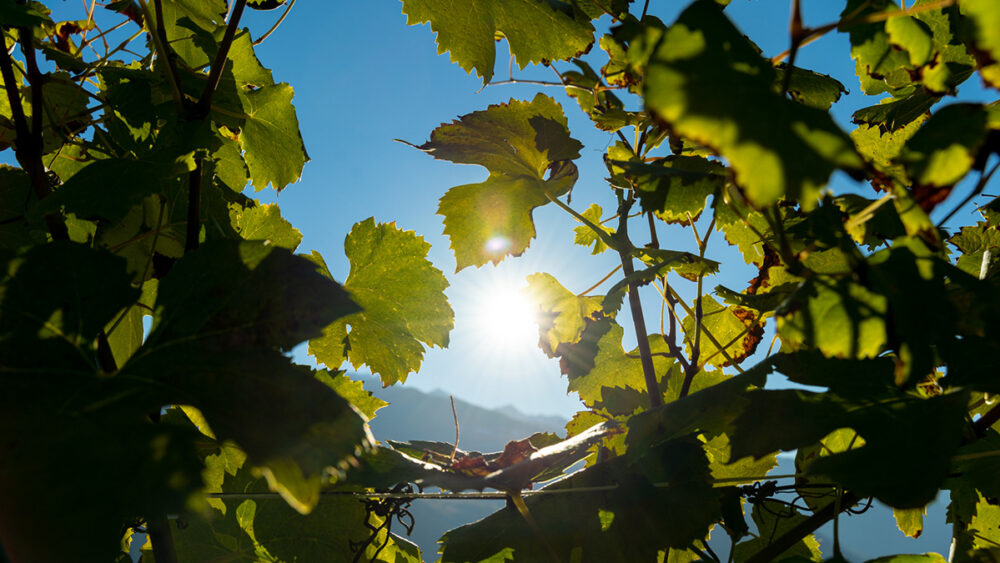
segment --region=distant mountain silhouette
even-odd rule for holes
[[[862,561],[887,554],[937,552],[947,556],[950,539],[950,527],[944,524],[945,500],[932,503],[925,518],[926,528],[919,539],[905,538],[896,527],[891,509],[876,502],[871,509],[860,515],[841,514],[840,533],[845,557],[850,561]],[[398,385],[382,390],[376,381],[353,375],[365,381],[366,388],[392,405],[379,411],[371,425],[375,437],[380,440],[435,440],[451,443],[454,439],[454,425],[448,393],[440,391],[428,393]],[[564,436],[565,419],[555,416],[535,416],[523,414],[512,407],[488,409],[455,399],[460,426],[460,449],[486,452],[500,451],[508,441],[527,437],[536,432],[554,432]],[[438,538],[449,529],[480,519],[505,506],[502,501],[423,500],[413,502],[410,509],[416,524],[410,540],[420,545],[425,561],[437,561]],[[832,523],[828,523],[817,534],[826,557],[832,556]],[[724,532],[716,528],[710,543],[719,554],[728,553],[729,541]],[[791,455],[782,455],[773,474],[789,474],[794,472]],[[393,527],[393,532],[402,533],[401,527]],[[749,523],[749,505],[746,517]],[[790,494],[785,501],[792,501]]]
[[[398,385],[382,389],[376,380],[357,375],[351,377],[365,381],[365,387],[378,397],[389,402],[391,406],[380,409],[370,425],[377,440],[433,440],[453,443],[455,436],[454,419],[448,394],[439,390],[428,393]],[[507,442],[528,437],[537,432],[553,432],[563,436],[567,419],[556,416],[538,416],[524,414],[512,406],[489,410],[456,398],[455,405],[460,427],[460,449],[484,452],[502,451]],[[425,561],[437,561],[437,540],[448,530],[480,519],[503,507],[504,501],[462,500],[419,500],[413,502],[409,510],[416,520],[413,534],[408,538],[420,547]],[[402,534],[403,530],[397,526],[392,531]]]

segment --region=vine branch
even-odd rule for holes
[[[627,281],[629,304],[641,359],[644,378],[651,408],[655,409],[663,404],[662,398],[657,381],[646,331],[642,307],[635,281]],[[634,201],[630,195],[627,199],[623,197],[619,211],[619,221],[616,237],[626,243],[620,245],[619,254],[622,265],[623,272],[627,280],[633,276],[634,270],[631,252],[625,248],[630,248],[632,243],[628,242],[627,220],[628,212]]]

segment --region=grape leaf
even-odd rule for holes
[[[75,174],[32,212],[39,214],[49,213],[62,207],[65,211],[86,218],[101,218],[116,221],[122,219],[136,205],[142,202],[147,196],[166,191],[177,182],[177,178],[194,169],[194,160],[191,152],[177,156],[168,154],[151,155],[142,159],[106,159],[95,161]]]
[[[926,513],[926,507],[922,508],[904,509],[894,509],[893,512],[897,527],[905,536],[916,539],[921,536],[924,526],[923,520]]]
[[[885,98],[877,105],[860,109],[854,112],[851,120],[855,123],[873,126],[877,126],[879,134],[894,132],[906,126],[910,131],[905,138],[909,138],[916,129],[910,125],[916,121],[923,122],[921,118],[929,113],[931,107],[941,99],[941,97],[928,94],[921,89],[902,98]],[[889,142],[884,150],[894,150],[896,142]],[[872,151],[879,150],[873,146]]]
[[[870,23],[855,23],[848,28],[851,45],[851,54],[856,62],[856,73],[860,79],[862,91],[870,95],[893,91],[910,83],[910,77],[907,70],[911,58],[906,50],[893,45],[886,30],[886,25],[882,20]],[[891,0],[866,1],[862,0],[849,0],[842,13],[841,18],[859,18],[886,11],[899,9]]]
[[[290,183],[297,182],[300,177],[303,166],[308,159],[299,129],[297,117],[292,103],[293,91],[290,85],[282,83],[241,92],[242,111],[246,116],[239,139],[242,146],[251,181],[256,191],[262,190],[270,185],[279,192]]]
[[[565,288],[551,275],[539,273],[527,277],[528,286],[525,291],[537,305],[539,326],[539,347],[550,357],[560,356],[560,346],[572,345],[579,341],[589,321],[597,320],[598,313],[601,309],[601,299],[597,297],[577,296]]]
[[[958,248],[961,252],[956,264],[961,269],[970,275],[979,276],[985,251],[989,250],[995,254],[1000,247],[1000,231],[986,222],[981,221],[974,225],[962,227],[959,232],[951,237],[948,242]]]
[[[141,513],[154,517],[183,509],[189,497],[201,487],[200,464],[193,454],[193,433],[148,424],[143,407],[121,398],[132,396],[129,382],[99,371],[95,350],[98,333],[139,296],[121,258],[70,241],[56,241],[30,248],[16,257],[4,256],[0,276],[0,410],[0,427],[7,438],[0,446],[0,471],[4,476],[0,497],[6,513],[17,517],[4,519],[3,540],[7,556],[23,559],[105,561],[119,551],[120,527],[125,519]],[[51,515],[57,512],[80,522],[62,534],[66,542],[49,542]],[[53,275],[53,265],[67,268]],[[80,503],[65,503],[66,498],[80,499]],[[131,483],[127,491],[120,486],[124,482]]]
[[[493,76],[495,57],[495,42],[498,37],[506,38],[520,68],[524,68],[530,63],[543,63],[554,60],[570,59],[588,51],[594,40],[594,29],[588,16],[576,7],[576,3],[557,0],[542,2],[531,0],[502,0],[492,3],[469,5],[462,9],[428,0],[403,0],[403,13],[407,15],[407,25],[428,23],[437,35],[438,53],[451,52],[451,59],[467,72],[476,71],[486,85]]]
[[[778,333],[784,344],[793,348],[815,347],[830,356],[853,358],[868,358],[879,354],[886,342],[886,323],[887,301],[885,296],[873,292],[861,285],[848,279],[832,279],[821,277],[814,277],[808,281],[793,299],[791,305],[777,316]]]
[[[324,329],[322,337],[310,340],[309,353],[334,370],[347,358],[356,368],[364,364],[380,376],[384,386],[405,381],[409,373],[418,370],[424,354],[423,345],[446,347],[454,321],[454,314],[443,292],[448,286],[447,279],[426,258],[430,245],[411,231],[404,231],[391,224],[378,224],[371,218],[354,225],[345,242],[345,251],[352,266],[344,285],[363,311],[340,320]]]
[[[695,156],[668,156],[653,163],[637,162],[611,162],[623,170],[625,175],[637,189],[636,193],[639,198],[643,211],[652,211],[669,223],[679,222],[685,224],[691,220],[696,220],[705,208],[707,198],[717,193],[725,182],[725,168],[719,163]]]
[[[755,206],[768,205],[785,196],[799,200],[808,210],[834,170],[860,171],[862,164],[849,139],[826,112],[796,103],[774,92],[775,70],[711,0],[700,0],[687,8],[663,36],[649,62],[644,88],[646,106],[683,138],[711,147],[728,160],[738,185],[746,190],[747,199]],[[710,73],[704,72],[705,67],[715,69]]]
[[[178,261],[159,285],[153,329],[142,347],[121,370],[125,381],[151,381],[157,384],[134,390],[136,404],[149,410],[169,403],[196,406],[220,440],[232,439],[246,451],[253,465],[261,466],[272,487],[299,511],[308,512],[317,502],[321,474],[353,457],[359,448],[370,445],[371,439],[360,417],[343,398],[315,378],[311,370],[294,364],[282,352],[319,333],[325,325],[358,309],[343,289],[319,272],[314,264],[283,249],[257,242],[210,241]]]
[[[962,14],[971,22],[968,41],[972,45],[970,50],[980,64],[979,72],[985,82],[995,88],[1000,89],[1000,30],[1000,14],[989,0],[968,0],[961,3],[959,8]]]
[[[570,190],[578,177],[576,167],[569,161],[578,157],[582,145],[570,136],[561,107],[551,98],[539,93],[530,103],[514,100],[463,116],[434,130],[429,141],[416,147],[439,159],[484,166],[491,174],[485,182],[453,187],[441,198],[438,213],[444,216],[445,234],[450,238],[457,262],[456,272],[470,265],[480,266],[489,261],[497,263],[508,255],[518,256],[527,248],[535,234],[531,211]]]
[[[755,324],[756,316],[752,311],[739,308],[731,308],[720,304],[710,296],[706,295],[702,297],[702,311],[699,359],[717,367],[723,367],[741,363],[743,359],[753,354],[760,342],[763,335],[763,322]],[[684,333],[694,340],[696,332],[695,319],[689,315],[684,318],[682,322]],[[686,340],[685,344],[687,351],[691,355],[691,342]]]
[[[823,110],[827,110],[840,99],[841,95],[848,93],[844,85],[830,76],[805,69],[793,67],[792,74],[788,87],[788,92],[794,100],[807,106]],[[776,67],[776,85],[784,85],[785,73],[789,71],[787,65],[783,63]]]
[[[377,411],[390,403],[376,397],[370,392],[364,389],[362,381],[352,379],[342,372],[331,372],[324,370],[319,370],[315,372],[317,378],[347,400],[369,420],[375,417]]]
[[[250,240],[257,240],[293,251],[297,248],[302,238],[302,234],[280,215],[280,210],[276,204],[258,204],[251,207],[241,208],[237,206],[231,206],[230,217],[233,226],[243,239]]]
[[[594,230],[588,225],[574,226],[574,243],[586,247],[592,246],[591,254],[594,255],[602,253],[610,248]],[[605,233],[609,235],[613,233],[613,229],[604,226],[601,220],[603,210],[598,204],[591,204],[581,215],[595,225],[596,225]]]
[[[987,110],[980,104],[953,104],[936,111],[907,142],[896,159],[902,163],[913,182],[914,198],[927,211],[946,197],[954,185],[970,171],[986,138],[989,118]]]

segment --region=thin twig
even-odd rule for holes
[[[455,440],[454,444],[453,449],[449,457],[449,462],[454,461],[458,449],[460,433],[459,423],[457,415],[457,411],[455,406],[454,397],[451,395],[449,395],[453,417],[455,429]]]

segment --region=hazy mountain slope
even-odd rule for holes
[[[428,393],[397,385],[386,389],[380,389],[376,381],[365,380],[367,388],[380,398],[390,402],[390,406],[381,409],[371,423],[372,432],[378,440],[436,440],[452,443],[455,436],[454,420],[448,394],[439,391]],[[537,432],[555,432],[564,436],[566,420],[555,416],[534,416],[521,413],[512,408],[493,410],[484,408],[456,399],[455,403],[460,427],[460,449],[486,452],[501,451],[508,441],[527,437]],[[414,517],[415,527],[409,539],[420,545],[425,561],[437,561],[437,540],[447,530],[482,518],[504,506],[504,501],[460,500],[419,500],[413,502],[409,510]],[[402,527],[397,524],[393,527],[394,533],[404,534]]]

